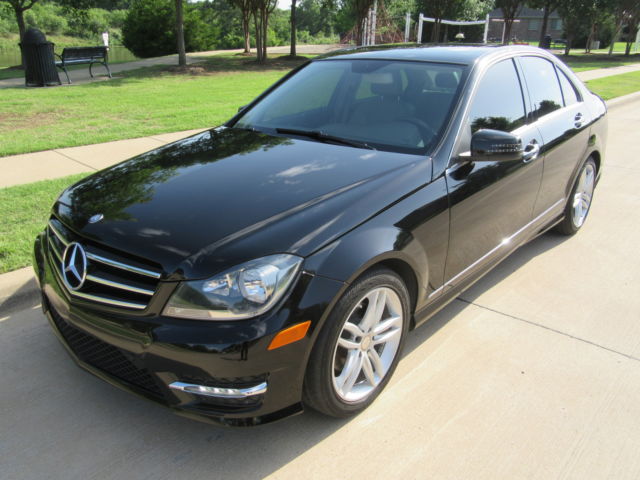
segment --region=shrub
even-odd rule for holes
[[[67,21],[61,9],[58,5],[50,3],[36,3],[33,8],[30,9],[25,12],[25,21],[27,28],[34,27],[49,35],[54,34],[62,34],[67,28]]]
[[[134,0],[126,16],[122,29],[122,36],[123,44],[138,57],[145,58],[170,54],[177,52],[175,29],[175,14],[173,0]],[[184,27],[185,33],[185,44],[187,51],[207,50],[213,43],[212,33],[207,24],[202,20],[195,7],[185,3]]]

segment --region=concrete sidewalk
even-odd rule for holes
[[[174,54],[165,56],[138,60],[134,61],[109,65],[112,74],[115,78],[118,73],[148,67],[159,65],[178,65],[178,56]],[[83,84],[92,82],[109,80],[104,67],[98,65],[93,69],[95,77],[92,78],[89,73],[89,67],[86,65],[77,69],[69,70],[69,74],[72,84]],[[198,52],[191,53],[187,55],[187,63],[190,64],[201,62],[210,57],[222,54],[231,54],[243,52],[241,48],[232,50],[218,50]],[[297,54],[320,54],[346,47],[343,45],[333,44],[331,45],[301,45],[297,46]],[[0,88],[10,88],[25,87],[25,82],[23,77],[0,80]],[[289,46],[281,46],[277,47],[268,47],[268,53],[273,55],[278,54],[285,54],[289,52]],[[59,75],[63,85],[67,85],[66,81],[66,77],[63,71],[59,71]]]
[[[605,77],[623,74],[638,71],[640,71],[640,63],[637,64],[620,66],[617,67],[605,68],[580,72],[577,73],[577,76],[584,82]]]
[[[94,172],[115,164],[132,157],[194,134],[205,129],[184,131],[90,145],[57,149],[5,157],[0,157],[0,170],[2,174],[0,178],[0,188],[43,180],[52,179],[84,172]]]

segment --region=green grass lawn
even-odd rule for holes
[[[26,266],[31,264],[31,250],[35,236],[45,227],[52,204],[64,188],[88,174],[78,174],[71,176],[57,179],[0,189],[0,274]]]
[[[568,65],[574,72],[578,72],[604,68],[609,68],[640,63],[640,54],[633,54],[629,56],[619,55],[614,55],[610,56],[606,54],[574,54],[572,53],[568,58],[563,55],[558,55],[558,58]]]
[[[594,92],[601,96],[604,100],[608,100],[617,97],[629,94],[640,90],[640,71],[632,72],[593,80],[586,82],[587,86]]]
[[[106,82],[38,89],[3,89],[0,106],[0,156],[73,146],[83,145],[169,132],[215,126],[227,120],[236,112],[238,107],[247,103],[291,69],[305,60],[287,60],[283,57],[271,59],[266,65],[258,65],[250,58],[234,55],[215,56],[205,62],[182,69],[175,67],[152,67],[118,74],[123,77]]]

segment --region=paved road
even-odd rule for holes
[[[640,102],[612,110],[610,147],[606,167],[588,223],[580,234],[567,240],[548,233],[522,249],[427,324],[411,334],[404,357],[387,391],[365,413],[349,421],[335,421],[310,413],[264,427],[242,430],[224,430],[178,417],[163,408],[117,390],[75,367],[50,331],[38,307],[0,316],[0,477],[4,479],[139,479],[286,478],[390,478],[513,479],[517,478],[640,479],[640,313],[640,230],[638,177]]]

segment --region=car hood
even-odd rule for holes
[[[270,254],[286,252],[306,256],[348,231],[402,197],[431,181],[431,161],[423,156],[369,150],[269,135],[237,129],[220,128],[204,132],[133,158],[97,173],[75,184],[63,193],[54,207],[56,215],[75,232],[96,242],[161,265],[166,279],[203,278],[244,261]],[[103,214],[102,221],[90,223],[88,218],[97,214]]]

